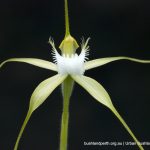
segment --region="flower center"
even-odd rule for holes
[[[58,73],[63,74],[75,74],[82,75],[84,72],[85,71],[84,66],[84,62],[85,58],[82,56],[75,54],[76,55],[72,55],[71,57],[63,55],[64,56],[56,55],[56,59],[58,68]]]
[[[83,39],[82,41],[81,48],[81,53],[79,55],[76,53],[71,55],[67,54],[68,55],[62,54],[62,56],[58,53],[55,47],[54,42],[51,38],[49,41],[50,45],[51,44],[53,52],[52,50],[52,53],[54,61],[55,64],[56,62],[58,69],[58,73],[61,74],[79,75],[80,75],[84,74],[85,70],[84,67],[84,63],[88,58],[86,57],[90,54],[88,53],[89,49],[89,46],[87,46],[89,39],[89,37],[85,43]]]

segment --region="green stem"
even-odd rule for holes
[[[60,142],[60,150],[67,150],[68,142],[68,131],[69,115],[69,107],[70,97],[72,92],[73,86],[73,79],[72,81],[71,77],[67,77],[67,78],[62,85],[63,101],[63,110],[62,114],[61,127]]]
[[[65,37],[68,37],[66,36],[70,35],[69,21],[68,8],[68,0],[65,0],[65,31],[66,29]]]
[[[17,150],[19,145],[20,140],[22,136],[24,130],[31,116],[31,112],[29,110],[28,112],[22,126],[16,141],[14,148],[14,150]]]
[[[112,111],[120,121],[128,132],[129,133],[136,143],[140,150],[144,150],[144,149],[140,143],[131,130],[123,119],[115,108],[113,107]]]

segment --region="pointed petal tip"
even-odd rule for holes
[[[150,63],[150,60],[143,60],[129,57],[123,56],[119,56],[117,57],[109,57],[96,59],[89,61],[88,60],[85,64],[85,70],[89,70],[94,68],[99,67],[106,64],[110,63],[114,61],[123,60],[127,60],[140,63]]]
[[[0,64],[0,68],[5,64],[8,62],[21,62],[36,66],[42,68],[50,70],[55,71],[57,72],[57,68],[56,64],[53,63],[48,61],[36,58],[12,58],[7,60],[6,60]]]

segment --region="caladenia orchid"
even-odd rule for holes
[[[0,69],[6,62],[22,62],[53,71],[58,73],[54,76],[49,78],[40,83],[34,91],[31,97],[28,111],[16,141],[14,148],[14,150],[18,149],[19,142],[26,126],[32,114],[48,97],[53,91],[57,87],[60,85],[62,86],[63,106],[62,118],[61,123],[60,143],[59,148],[61,150],[67,150],[68,142],[67,144],[68,138],[68,133],[69,111],[69,104],[74,85],[74,81],[80,85],[94,98],[99,102],[111,110],[119,120],[131,136],[136,143],[140,150],[144,149],[140,143],[131,130],[120,115],[114,106],[111,100],[109,95],[102,85],[95,80],[91,78],[84,75],[85,71],[101,66],[114,61],[121,60],[128,60],[140,63],[150,63],[150,60],[142,60],[123,56],[119,57],[115,57],[101,58],[89,61],[88,62],[89,48],[88,44],[90,37],[85,42],[84,38],[82,41],[80,54],[76,54],[76,50],[79,46],[76,41],[71,35],[69,25],[68,8],[68,4],[67,0],[65,0],[65,23],[66,31],[65,36],[59,47],[61,51],[61,54],[56,50],[54,42],[50,37],[49,42],[52,47],[52,54],[54,62],[50,62],[48,61],[35,58],[12,58],[5,61],[0,64]]]

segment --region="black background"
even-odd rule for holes
[[[91,37],[90,46],[90,59],[112,56],[128,56],[143,59],[150,59],[150,12],[149,10],[150,2],[145,0],[73,0],[69,0],[69,5],[71,32],[79,44],[82,36],[86,37]],[[54,1],[50,0],[0,0],[0,62],[13,57],[28,57],[39,58],[52,61],[51,56],[50,46],[47,42],[50,35],[54,38],[57,49],[64,36],[64,13],[63,0],[58,0]],[[150,123],[149,119],[150,107],[150,64],[142,64],[126,61],[118,61],[87,72],[84,74],[95,79],[103,85],[110,95],[115,106],[123,117],[134,133],[140,141],[150,141]],[[53,72],[22,63],[13,63],[6,64],[0,71],[0,150],[12,150],[17,136],[28,109],[29,100],[30,96],[37,85],[45,79],[56,74]],[[121,124],[111,112],[106,108],[93,99],[90,95],[79,86],[75,85],[74,91],[71,99],[70,110],[69,143],[69,150],[79,150],[86,149],[90,150],[107,149],[111,150],[116,149],[134,150],[139,149],[135,146],[117,147],[84,146],[84,141],[88,142],[92,141],[96,142],[115,141],[133,141],[130,136]],[[62,99],[59,87],[57,88],[41,107],[34,112],[21,140],[19,147],[20,150],[58,150],[60,126],[60,120],[62,108]],[[145,146],[145,149],[150,149],[150,147]]]

